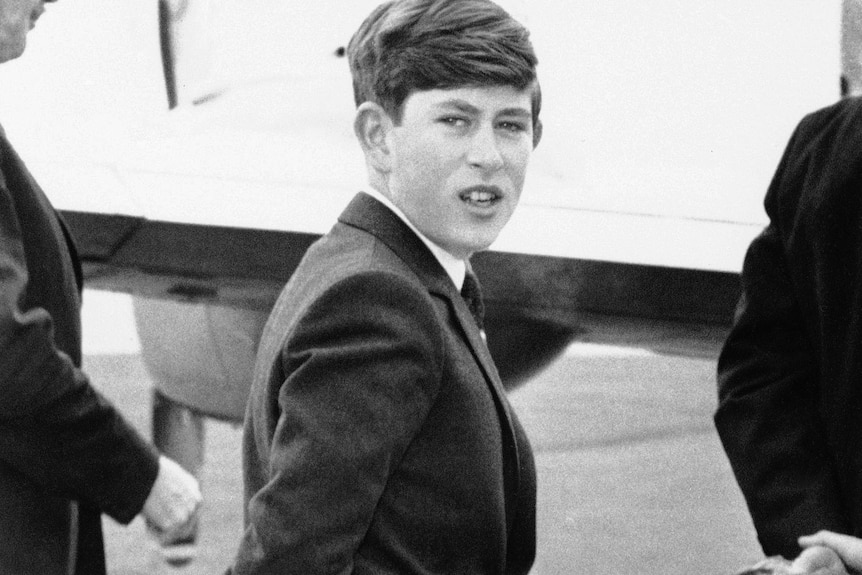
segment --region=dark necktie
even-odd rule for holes
[[[484,313],[484,305],[482,299],[481,287],[477,278],[473,272],[468,269],[465,276],[461,290],[461,294],[466,303],[478,326],[480,331],[484,329],[483,325]]]

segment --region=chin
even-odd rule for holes
[[[489,241],[478,241],[472,242],[467,250],[470,255],[479,252],[487,250],[493,243],[496,238],[496,235],[495,238]]]

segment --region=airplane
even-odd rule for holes
[[[193,470],[202,462],[202,417],[241,422],[256,342],[272,304],[310,243],[327,231],[348,200],[365,185],[364,164],[352,132],[353,100],[344,48],[352,32],[378,0],[292,2],[281,0],[161,0],[148,12],[137,3],[92,0],[85,6],[57,2],[33,33],[26,61],[0,72],[9,86],[37,86],[0,99],[0,118],[27,163],[74,232],[84,259],[88,287],[132,294],[143,357],[157,388],[153,405],[155,443]],[[858,0],[688,3],[669,0],[635,3],[618,0],[502,0],[502,4],[530,28],[539,59],[545,134],[533,157],[520,207],[493,247],[473,258],[488,298],[488,342],[507,387],[520,386],[576,338],[627,343],[674,353],[693,353],[679,341],[694,332],[709,342],[698,353],[709,353],[729,323],[738,294],[738,275],[747,246],[766,224],[761,201],[788,138],[802,116],[862,87],[858,58],[862,5]]]

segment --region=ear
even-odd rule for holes
[[[533,127],[533,148],[535,149],[538,145],[542,138],[543,132],[543,125],[541,120],[537,120],[535,125]]]
[[[386,173],[390,170],[391,162],[391,151],[388,137],[394,125],[389,116],[380,105],[370,102],[364,102],[357,109],[354,121],[354,131],[357,138],[369,163],[379,172]]]

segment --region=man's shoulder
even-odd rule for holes
[[[351,275],[371,273],[385,274],[390,273],[415,277],[408,263],[388,245],[368,231],[351,227],[342,223],[337,223],[332,230],[311,245],[302,260],[294,275],[312,277],[320,283],[326,280],[333,281]]]
[[[421,280],[403,260],[384,244],[369,234],[356,230],[342,230],[336,229],[321,238],[310,247],[282,291],[277,308],[290,309],[305,308],[334,289],[343,290],[351,286],[356,290],[367,286],[377,286],[381,288],[394,283],[409,286],[415,291],[427,291]],[[335,228],[345,227],[339,224]]]
[[[305,341],[312,336],[318,343],[339,341],[347,334],[362,335],[363,339],[395,337],[402,341],[421,340],[432,350],[441,347],[440,304],[418,277],[405,268],[382,265],[378,258],[346,262],[345,266],[338,266],[331,260],[311,257],[294,275],[285,287],[272,311],[262,339],[260,351],[272,357],[299,341]]]
[[[856,152],[862,145],[862,98],[855,97],[844,99],[806,115],[799,123],[791,138],[766,199],[767,212],[774,214],[777,208],[785,218],[795,219],[795,214],[801,210],[828,214],[845,203],[848,192],[855,189],[855,183],[862,172],[862,158]]]
[[[862,97],[848,97],[840,100],[835,103],[807,114],[800,122],[796,130],[798,138],[808,141],[822,138],[828,141],[836,137],[856,139],[862,140],[862,134],[858,128],[862,123]]]

